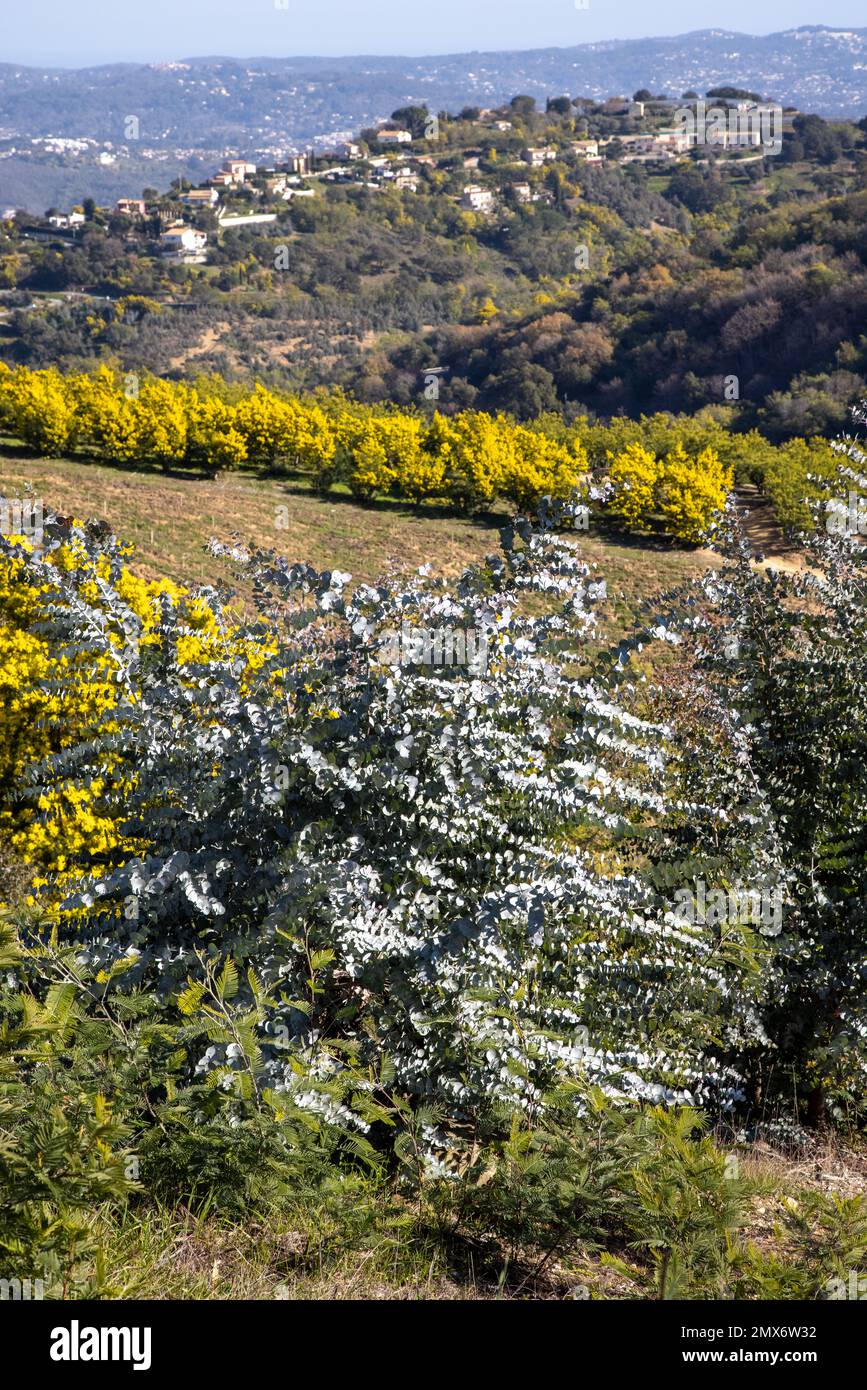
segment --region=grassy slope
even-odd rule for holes
[[[470,519],[433,506],[415,507],[389,499],[363,505],[344,492],[320,498],[302,476],[266,478],[245,471],[214,480],[62,460],[48,460],[0,455],[0,493],[19,497],[26,485],[47,505],[61,512],[106,520],[117,534],[135,546],[133,569],[149,578],[168,576],[179,581],[196,583],[229,577],[227,568],[202,550],[210,534],[226,539],[233,535],[279,551],[291,561],[308,561],[319,568],[342,568],[359,580],[373,581],[391,567],[407,570],[429,562],[437,573],[451,574],[498,548],[498,528],[510,515],[505,505]],[[617,542],[591,533],[581,537],[582,553],[609,583],[611,628],[626,620],[638,602],[702,571],[712,559],[708,553],[661,543]],[[288,507],[288,528],[277,528],[278,507]]]

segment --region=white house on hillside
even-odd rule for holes
[[[463,190],[460,205],[463,210],[485,213],[491,212],[495,204],[494,192],[479,185],[466,185]]]
[[[557,151],[555,147],[530,147],[524,151],[523,159],[533,167],[538,167],[557,159]]]
[[[184,225],[174,225],[160,235],[160,253],[169,258],[173,258],[195,263],[204,262],[207,243],[207,233],[195,229]]]
[[[181,194],[179,200],[184,205],[192,208],[203,207],[213,207],[219,202],[219,194],[216,188],[210,187],[203,189],[192,189]]]
[[[403,129],[390,129],[384,128],[377,131],[377,140],[379,144],[395,145],[412,143],[413,138],[410,131]]]
[[[58,214],[50,216],[48,220],[49,225],[58,229],[68,229],[84,225],[86,220],[85,216],[81,213],[74,211],[68,214]]]

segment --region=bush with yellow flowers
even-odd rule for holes
[[[499,421],[481,413],[465,412],[449,422],[449,441],[451,445],[448,475],[449,495],[462,509],[471,510],[491,503],[501,491],[504,478],[511,470],[513,449],[509,431],[503,429]]]
[[[338,433],[334,423],[318,405],[305,406],[298,402],[291,402],[291,412],[287,419],[286,452],[298,467],[310,473],[318,490],[326,492],[336,478],[339,464],[338,449]]]
[[[708,531],[715,514],[723,509],[733,481],[732,467],[723,464],[715,450],[708,446],[691,457],[680,441],[661,459],[639,442],[629,442],[618,454],[609,456],[608,482],[610,489],[606,512],[628,531],[657,529],[685,542],[698,543]]]
[[[187,459],[213,473],[239,466],[247,460],[247,448],[243,434],[235,425],[235,416],[233,408],[216,397],[202,399],[196,398],[191,405],[188,432]]]
[[[45,455],[52,456],[66,453],[75,441],[75,412],[74,397],[67,380],[53,368],[35,373],[19,367],[13,372],[5,372],[0,379],[0,395],[2,399],[2,414],[7,426],[30,447]]]
[[[657,494],[658,511],[665,530],[676,538],[689,542],[699,542],[706,533],[714,515],[724,508],[727,495],[732,485],[732,472],[723,465],[714,450],[706,448],[693,458],[689,457],[682,445],[678,444],[665,458]]]
[[[370,417],[355,419],[350,418],[340,425],[339,454],[345,458],[344,469],[349,487],[355,495],[365,499],[390,491],[397,475],[390,462],[387,430],[383,421]]]
[[[380,436],[386,456],[386,464],[389,474],[389,489],[399,495],[416,501],[438,496],[441,490],[444,469],[424,451],[424,427],[421,418],[401,412],[395,411],[379,417]]]
[[[80,374],[69,379],[69,390],[75,412],[77,440],[88,450],[120,462],[132,462],[142,457],[142,441],[140,435],[140,417],[134,396],[121,389],[116,373],[102,365],[94,374]]]
[[[191,422],[190,409],[184,393],[172,384],[158,379],[150,378],[142,383],[133,405],[138,425],[139,456],[163,466],[176,466],[184,461],[188,452],[188,438]],[[199,417],[193,417],[197,424]]]
[[[395,472],[399,474],[400,493],[412,502],[419,503],[428,498],[446,497],[446,479],[448,459],[446,440],[440,438],[436,424],[441,417],[436,416],[433,424],[425,430],[420,420],[396,415],[390,421],[392,440],[400,466],[395,465]]]
[[[247,458],[252,461],[272,464],[292,451],[297,433],[297,423],[292,405],[257,383],[252,393],[246,395],[234,406],[233,425],[244,440]]]
[[[150,648],[171,641],[178,666],[192,671],[231,651],[252,672],[265,657],[259,639],[219,621],[208,602],[167,580],[146,581],[128,569],[129,551],[94,528],[48,518],[44,556],[25,536],[0,536],[0,704],[3,710],[3,736],[0,742],[0,837],[16,859],[38,875],[66,872],[81,856],[98,863],[123,841],[119,824],[131,773],[121,774],[121,762],[107,750],[98,775],[79,780],[74,764],[49,764],[49,760],[99,736],[110,740],[115,730],[112,715],[125,698],[134,700]],[[61,635],[77,606],[90,611],[94,640],[70,644]],[[121,670],[111,654],[129,647],[131,633],[135,635],[138,657]]]
[[[504,461],[501,491],[520,508],[530,508],[543,494],[556,498],[565,498],[580,488],[587,470],[587,456],[579,441],[573,441],[568,448],[538,432],[519,425],[510,430],[512,446]]]
[[[627,530],[634,530],[646,525],[654,512],[657,491],[661,475],[661,466],[655,455],[639,443],[633,442],[626,445],[620,453],[610,456],[608,478],[613,491],[606,510]]]
[[[32,541],[23,537],[2,538],[0,561],[0,691],[4,710],[2,754],[0,758],[0,833],[19,861],[43,871],[66,869],[69,859],[83,850],[98,857],[117,841],[116,826],[104,809],[110,774],[107,760],[105,775],[80,786],[73,779],[45,777],[44,759],[93,737],[118,696],[109,665],[85,649],[56,644],[52,634],[53,602],[61,576],[80,575],[80,599],[86,603],[106,580],[112,564],[107,554],[101,565],[80,567],[80,549],[75,543],[59,545],[39,567],[39,583],[33,583],[33,560],[25,567],[27,554],[33,551]]]

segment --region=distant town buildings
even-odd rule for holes
[[[589,123],[595,115],[628,119],[601,122],[603,134],[589,135],[597,126],[581,124],[584,138],[574,138],[572,121],[565,123],[562,134],[555,137],[556,124],[547,128],[554,143],[528,146],[519,153],[519,140],[496,140],[494,133],[514,131],[507,107],[479,113],[474,147],[465,142],[426,143],[424,155],[404,149],[414,142],[411,130],[387,124],[376,130],[375,154],[340,127],[324,137],[336,143],[315,155],[313,149],[285,156],[284,145],[273,147],[271,165],[261,166],[245,158],[230,157],[204,186],[173,191],[148,206],[143,198],[120,197],[113,208],[99,208],[96,220],[107,214],[142,220],[150,216],[163,228],[158,241],[160,255],[170,260],[199,264],[207,258],[208,234],[178,219],[178,202],[190,213],[210,209],[216,212],[220,230],[276,222],[277,211],[263,211],[295,198],[317,197],[317,181],[381,191],[390,187],[415,194],[423,186],[422,169],[443,171],[431,186],[449,186],[462,210],[484,216],[494,213],[503,197],[505,207],[552,202],[542,183],[522,176],[527,166],[536,171],[563,157],[595,165],[605,158],[618,163],[672,161],[700,153],[705,144],[722,151],[761,150],[767,143],[764,116],[782,119],[783,110],[746,98],[719,98],[713,105],[698,96],[679,105],[661,98],[641,102],[619,97],[608,100],[575,102]],[[83,212],[52,212],[39,227],[27,227],[25,235],[57,242],[56,232],[74,232],[86,223]],[[461,171],[478,181],[462,185]],[[243,200],[222,197],[242,189]],[[89,140],[86,147],[96,156],[99,147]],[[496,167],[485,155],[492,145]],[[6,219],[16,216],[10,207],[1,215]]]

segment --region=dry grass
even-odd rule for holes
[[[546,1301],[647,1299],[657,1296],[650,1265],[616,1240],[605,1253],[578,1246],[567,1256],[553,1258],[535,1249],[509,1255],[497,1240],[450,1242],[435,1238],[417,1208],[381,1196],[369,1199],[371,1222],[360,1241],[348,1241],[343,1248],[333,1222],[312,1210],[301,1210],[235,1223],[211,1213],[147,1204],[118,1216],[107,1211],[102,1218],[109,1279],[119,1297],[152,1299],[336,1301],[349,1300]],[[867,1192],[867,1149],[862,1141],[829,1133],[813,1139],[801,1133],[806,1145],[796,1157],[763,1141],[735,1146],[743,1176],[754,1193],[741,1237],[769,1260],[799,1261],[798,1249],[786,1224],[786,1207],[815,1191],[827,1197],[854,1197]],[[726,1151],[725,1135],[716,1136]]]
[[[14,497],[28,485],[51,508],[81,517],[99,517],[136,548],[132,569],[148,578],[167,576],[187,584],[230,578],[226,566],[204,552],[209,535],[226,539],[237,534],[243,541],[278,550],[292,561],[306,561],[320,568],[341,568],[359,580],[372,581],[390,569],[410,570],[429,562],[436,574],[451,575],[499,547],[498,530],[510,514],[505,505],[468,519],[436,506],[413,507],[390,499],[362,505],[344,491],[321,498],[302,476],[261,476],[245,471],[211,480],[189,475],[134,470],[64,459],[48,460],[8,455],[0,458],[0,491]],[[716,560],[709,552],[651,542],[609,539],[591,534],[580,538],[583,554],[609,583],[609,622],[626,622],[638,603],[697,574]]]
[[[450,516],[434,509],[416,509],[389,502],[362,506],[346,495],[322,499],[301,479],[264,478],[245,472],[210,480],[195,477],[138,471],[68,460],[28,460],[6,457],[0,461],[0,487],[10,495],[19,494],[28,483],[47,506],[82,517],[100,517],[135,547],[134,569],[149,577],[168,575],[180,581],[200,581],[225,572],[203,549],[209,535],[240,537],[320,567],[338,567],[370,581],[393,564],[414,567],[430,561],[439,572],[455,571],[497,545],[497,528],[506,514],[474,520]],[[279,506],[288,508],[288,527],[277,526]]]
[[[798,1258],[794,1239],[786,1233],[786,1208],[789,1203],[799,1208],[805,1195],[815,1193],[830,1199],[867,1197],[867,1149],[862,1141],[847,1140],[832,1131],[807,1141],[798,1155],[783,1152],[762,1141],[755,1142],[741,1154],[741,1171],[747,1181],[761,1189],[751,1200],[747,1235],[750,1241],[763,1255],[787,1260]]]
[[[118,1297],[163,1300],[254,1300],[329,1301],[354,1300],[478,1300],[498,1296],[496,1281],[457,1276],[445,1266],[442,1250],[404,1231],[398,1214],[383,1210],[381,1221],[393,1217],[393,1227],[373,1225],[366,1246],[348,1245],[343,1251],[334,1250],[334,1233],[317,1229],[316,1216],[275,1214],[267,1223],[256,1219],[237,1224],[181,1206],[172,1209],[147,1205],[118,1218],[109,1211],[103,1214],[101,1234],[107,1250],[109,1279]]]
[[[745,1153],[743,1164],[745,1173],[751,1177],[770,1179],[779,1193],[793,1195],[799,1192],[814,1191],[833,1197],[853,1197],[867,1194],[867,1149],[863,1144],[857,1145],[834,1132],[830,1131],[808,1139],[796,1154],[784,1153],[763,1141],[754,1142]]]

